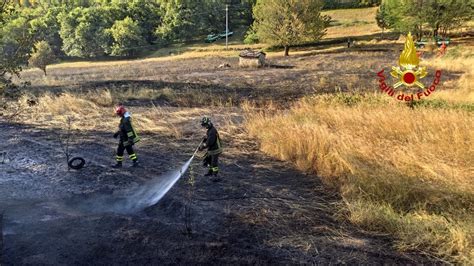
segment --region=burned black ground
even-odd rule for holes
[[[391,251],[389,239],[366,234],[334,219],[335,204],[340,200],[335,193],[323,186],[319,180],[300,173],[287,164],[267,157],[259,152],[254,144],[248,144],[248,154],[235,156],[229,154],[223,155],[222,182],[214,183],[201,176],[204,171],[196,159],[188,174],[157,204],[137,213],[131,214],[96,213],[78,208],[80,204],[101,195],[125,192],[132,187],[138,186],[187,160],[196,141],[192,139],[181,140],[172,148],[166,145],[163,136],[144,136],[149,142],[139,147],[142,163],[139,169],[112,170],[103,166],[110,164],[113,143],[74,143],[75,152],[89,159],[94,155],[94,161],[80,171],[67,171],[50,132],[25,126],[2,123],[2,148],[8,151],[9,162],[0,165],[2,174],[1,201],[4,214],[2,259],[4,264],[157,264],[231,263],[260,264],[329,263],[414,263],[416,259]],[[91,136],[106,138],[106,132],[90,132]],[[196,176],[194,186],[188,185],[189,174]],[[191,210],[186,216],[185,208]],[[151,139],[161,139],[157,143]]]
[[[228,135],[224,141],[227,151],[222,155],[221,182],[215,184],[202,176],[206,169],[201,168],[199,157],[195,160],[188,171],[160,202],[141,211],[127,214],[97,208],[95,204],[105,198],[119,201],[135,188],[146,185],[168,171],[179,167],[189,159],[200,139],[201,133],[186,134],[179,139],[163,134],[149,132],[142,135],[143,140],[137,147],[142,166],[136,169],[128,168],[114,170],[110,168],[116,143],[111,137],[111,132],[83,130],[72,145],[74,155],[83,156],[88,162],[81,171],[67,170],[61,148],[55,136],[55,129],[22,121],[10,122],[0,120],[0,151],[6,152],[8,160],[0,164],[0,211],[3,215],[3,245],[0,258],[5,265],[30,264],[300,264],[407,264],[432,262],[418,254],[402,254],[392,248],[393,240],[386,236],[370,234],[346,223],[343,218],[336,218],[341,199],[336,192],[327,187],[316,177],[302,173],[287,163],[273,159],[259,151],[258,144],[244,134]],[[359,89],[360,80],[370,80],[376,86],[375,72],[381,67],[388,67],[393,58],[377,53],[373,54],[343,53],[272,59],[276,64],[295,66],[290,69],[277,68],[253,70],[234,69],[236,59],[229,60],[233,69],[219,70],[214,67],[226,59],[194,59],[112,67],[52,69],[48,78],[37,77],[37,72],[23,78],[32,82],[31,92],[38,96],[46,92],[59,93],[65,91],[81,95],[93,90],[107,90],[115,91],[168,88],[174,93],[152,100],[155,105],[170,105],[184,107],[209,105],[204,96],[215,92],[221,105],[231,98],[230,105],[249,100],[275,101],[285,103],[308,94],[339,90],[368,90],[372,85]],[[144,110],[151,107],[149,99],[125,99],[126,104]],[[334,75],[336,70],[343,74]]]

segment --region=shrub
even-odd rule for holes
[[[53,51],[50,46],[46,41],[40,41],[35,44],[35,45],[33,49],[31,57],[30,57],[28,62],[30,66],[39,68],[43,71],[46,76],[47,74],[46,69],[47,65],[51,64],[52,63],[56,60]]]

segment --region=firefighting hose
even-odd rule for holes
[[[147,185],[139,188],[131,193],[123,200],[111,205],[107,204],[105,208],[109,211],[122,212],[128,213],[131,212],[135,212],[154,205],[158,203],[161,199],[185,173],[200,149],[203,142],[202,140],[200,143],[186,163],[185,163],[177,170],[162,174],[159,178],[151,180]]]

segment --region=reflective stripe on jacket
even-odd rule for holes
[[[120,121],[119,127],[120,141],[123,142],[127,142],[131,139],[133,143],[134,144],[140,141],[140,139],[133,126],[132,119],[129,112],[126,112]]]
[[[206,147],[208,147],[208,151],[207,153],[208,155],[212,155],[219,154],[223,152],[223,150],[219,134],[214,126],[212,126],[207,130]]]

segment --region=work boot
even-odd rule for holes
[[[133,161],[132,166],[133,167],[138,167],[139,165],[138,161],[136,160],[137,161]]]
[[[117,162],[116,164],[111,167],[117,169],[122,167],[122,162]]]

